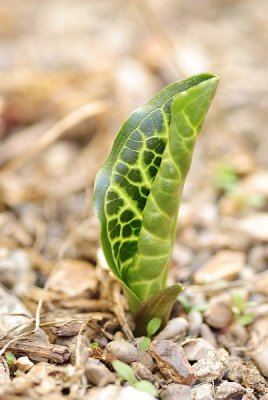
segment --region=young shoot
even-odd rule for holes
[[[152,340],[153,335],[155,335],[161,326],[162,322],[160,318],[154,317],[156,318],[151,319],[147,325],[146,330],[147,336],[144,337],[140,344],[140,350],[144,351],[144,352],[148,350]]]
[[[172,254],[175,237],[177,218],[185,180],[190,167],[195,143],[216,90],[219,79],[215,75],[204,73],[178,82],[174,82],[162,90],[152,99],[133,113],[122,126],[118,133],[109,157],[97,176],[94,189],[94,206],[101,224],[101,244],[107,263],[114,274],[121,283],[129,303],[130,309],[136,319],[139,332],[145,332],[148,322],[155,317],[160,318],[163,326],[168,319],[172,307],[181,289],[179,284],[166,288],[168,267]]]
[[[137,389],[145,392],[148,393],[153,396],[157,396],[157,392],[153,384],[147,380],[137,380],[135,376],[135,374],[133,370],[130,366],[125,363],[118,360],[117,360],[112,363],[114,369],[119,377],[122,381],[126,381],[132,386]]]

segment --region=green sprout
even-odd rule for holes
[[[6,361],[9,367],[13,367],[16,361],[16,358],[12,352],[8,351],[5,354]]]
[[[139,390],[146,392],[153,396],[157,396],[157,392],[153,384],[147,380],[140,380],[138,381],[135,376],[134,370],[128,365],[125,363],[118,360],[117,360],[112,363],[114,369],[122,381],[126,381],[132,386]]]
[[[216,166],[216,168],[215,173],[213,178],[216,188],[224,193],[232,193],[234,190],[239,180],[239,178],[236,169],[230,164],[225,163],[221,163]]]
[[[93,342],[89,344],[89,348],[93,350],[98,348],[99,347],[99,343],[97,341],[93,341]]]
[[[209,306],[207,302],[203,302],[198,304],[195,304],[193,305],[189,298],[183,294],[180,294],[178,297],[178,301],[183,307],[185,312],[188,314],[192,311],[197,311],[201,313],[203,313],[208,309],[208,305]]]
[[[232,295],[233,306],[232,307],[232,311],[236,318],[236,319],[241,325],[246,326],[252,323],[253,322],[254,316],[253,312],[249,312],[247,308],[255,306],[257,304],[254,302],[246,302],[242,295],[238,292],[234,292]]]
[[[115,140],[111,153],[97,176],[94,189],[94,207],[101,224],[101,243],[105,257],[110,269],[121,283],[129,304],[130,310],[136,319],[138,332],[143,334],[149,321],[155,317],[160,318],[163,326],[167,321],[173,305],[182,287],[178,284],[166,288],[168,266],[172,255],[178,212],[184,184],[190,166],[195,143],[216,90],[220,78],[211,74],[205,73],[181,81],[175,82],[163,89],[151,100],[132,114],[121,127]]]
[[[147,325],[146,330],[147,336],[145,336],[142,340],[140,344],[140,350],[145,352],[146,351],[148,350],[152,340],[152,336],[158,331],[161,326],[162,322],[160,318],[154,317],[156,318],[151,319]]]

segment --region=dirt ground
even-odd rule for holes
[[[268,2],[264,0],[164,0],[91,0],[1,1],[0,6],[0,400],[50,400],[153,399],[151,395],[121,380],[111,363],[117,359],[131,365],[137,379],[153,383],[159,400],[268,399],[268,138],[267,134],[268,118]],[[119,285],[104,267],[99,244],[99,223],[92,209],[92,190],[96,174],[108,154],[117,130],[128,115],[168,83],[204,71],[216,73],[222,80],[198,142],[180,209],[175,247],[169,273],[169,284],[181,282],[185,288],[174,307],[170,321],[165,329],[157,335],[150,349],[143,352],[140,347],[141,339],[133,337],[134,324]]]

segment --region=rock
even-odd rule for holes
[[[205,312],[204,315],[205,322],[210,326],[217,329],[221,329],[226,327],[230,324],[233,319],[233,315],[231,307],[231,300],[230,296],[220,295],[219,296],[215,296],[210,300],[208,308]]]
[[[248,263],[253,267],[256,272],[260,272],[264,270],[265,270],[268,260],[268,246],[266,245],[264,246],[258,245],[253,247],[250,251],[248,255]],[[266,288],[265,294],[267,294],[268,293],[267,284],[267,277],[265,280],[265,285],[263,285],[264,290]],[[262,282],[262,279],[255,282],[258,284]]]
[[[89,382],[99,387],[101,387],[107,385],[107,384],[115,382],[115,377],[110,371],[107,367],[98,360],[91,358],[90,358],[87,363],[85,367],[85,374]]]
[[[191,390],[189,386],[180,384],[172,383],[167,386],[162,395],[162,400],[175,400],[180,399],[187,400],[191,400]]]
[[[123,387],[111,385],[106,386],[108,387],[102,388],[94,388],[88,391],[88,393],[83,398],[83,400],[108,400],[106,399],[113,400],[154,400],[155,397],[145,392],[136,389],[130,386]]]
[[[151,345],[150,350],[151,354],[155,360],[162,374],[171,379],[175,382],[190,386],[194,383],[195,379],[193,369],[187,360],[181,346],[174,343],[168,340],[163,340],[159,342],[154,341]]]
[[[213,346],[208,342],[204,339],[200,338],[195,338],[197,339],[190,339],[186,341],[183,345],[183,349],[188,360],[189,361],[197,361],[204,357],[207,353],[207,352],[211,350],[215,350]]]
[[[230,357],[225,375],[225,376],[228,380],[233,381],[239,383],[241,383],[243,379],[243,375],[242,362],[240,358],[236,357]]]
[[[25,251],[20,249],[9,249],[0,247],[0,270],[1,282],[12,291],[12,293],[19,297],[22,297],[27,294],[34,284],[35,278],[33,271],[29,254]]]
[[[247,392],[242,398],[242,400],[257,400],[257,399],[252,392]]]
[[[205,323],[203,323],[201,327],[201,331],[200,333],[202,338],[203,338],[207,341],[214,347],[216,348],[217,344],[215,336],[210,327]]]
[[[258,368],[262,374],[263,376],[268,377],[268,345],[261,345],[256,349],[251,352],[251,358]]]
[[[222,363],[226,371],[230,361],[230,356],[228,352],[225,348],[217,348],[216,353],[219,359]]]
[[[163,330],[156,336],[154,340],[157,341],[166,340],[170,340],[177,341],[186,335],[186,332],[189,325],[187,321],[183,318],[179,317],[178,318],[174,318],[170,320]]]
[[[211,351],[208,351],[204,358],[203,358],[196,362],[193,366],[194,372],[196,376],[197,381],[201,382],[205,382],[209,383],[214,381],[217,379],[222,378],[222,377],[224,373],[224,369],[223,365],[217,356],[215,352],[210,350]]]
[[[258,213],[252,214],[240,220],[238,224],[238,228],[242,231],[247,233],[247,234],[251,236],[252,239],[260,240],[261,241],[268,242],[268,212],[261,212],[263,213]]]
[[[213,400],[214,398],[214,389],[212,385],[208,383],[204,383],[194,386],[192,389],[192,395],[191,400]]]
[[[268,393],[268,386],[266,381],[257,368],[251,361],[246,362],[244,361],[242,365],[242,385],[250,389],[253,389],[255,393],[258,393],[258,395],[264,395]]]
[[[193,310],[189,312],[188,316],[189,326],[188,331],[188,335],[192,337],[197,337],[200,333],[203,321],[203,319],[202,315],[199,311]]]
[[[245,178],[239,183],[238,190],[245,194],[248,197],[249,194],[255,194],[257,193],[262,195],[268,197],[268,172],[264,170],[263,171],[259,171]]]
[[[49,288],[52,296],[58,296],[59,292],[60,294],[69,298],[84,295],[91,295],[95,292],[98,282],[95,273],[95,269],[92,264],[84,261],[76,260],[66,259],[59,262],[56,267],[55,273],[51,277],[50,284]]]
[[[221,250],[212,257],[195,273],[193,277],[195,282],[199,284],[205,284],[218,281],[225,280],[230,281],[236,278],[240,273],[242,269],[245,264],[245,253],[238,251],[225,250]]]
[[[138,355],[138,353],[136,347],[132,344],[126,341],[112,341],[106,345],[106,352],[113,355],[119,360],[128,364],[130,364],[133,362],[137,361]]]
[[[34,365],[34,363],[26,356],[22,357],[19,357],[16,361],[16,365],[20,371],[24,372],[28,372]]]
[[[140,351],[139,350],[137,361],[141,363],[148,369],[151,371],[153,370],[154,366],[154,362],[151,356],[148,352]]]
[[[242,396],[246,393],[246,389],[238,383],[234,382],[223,381],[216,389],[216,393],[215,400],[240,400]]]
[[[154,380],[154,376],[151,371],[142,364],[143,363],[137,362],[133,362],[131,365],[135,373],[135,375],[138,379],[147,380],[153,382]]]

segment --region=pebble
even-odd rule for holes
[[[193,310],[189,312],[188,316],[189,326],[188,331],[188,335],[192,337],[196,337],[199,336],[201,329],[203,321],[203,319],[202,315],[199,311]]]
[[[192,389],[192,395],[191,400],[213,400],[214,398],[214,390],[212,385],[208,383],[204,383],[194,386]]]
[[[130,386],[122,387],[113,385],[109,385],[104,388],[94,388],[88,391],[87,395],[82,400],[104,400],[108,399],[113,400],[138,400],[136,399],[143,400],[154,400],[155,397],[145,392],[136,389]]]
[[[111,342],[107,344],[106,349],[107,353],[114,355],[117,359],[128,364],[130,364],[133,362],[137,361],[138,355],[138,353],[136,347],[132,344],[126,341],[111,341]]]
[[[138,379],[147,380],[153,382],[154,380],[154,376],[151,371],[142,364],[143,363],[137,362],[133,362],[131,365],[135,373],[135,375]]]
[[[157,341],[166,340],[170,340],[177,341],[186,335],[186,332],[189,325],[186,319],[179,317],[178,318],[174,318],[170,320],[163,330],[156,336],[154,340]]]
[[[242,365],[242,385],[246,387],[253,390],[260,395],[264,395],[268,393],[268,389],[266,380],[265,379],[261,374],[257,367],[250,361],[244,361]]]
[[[207,352],[211,350],[215,350],[213,346],[208,342],[204,339],[200,338],[194,338],[186,341],[183,345],[183,349],[188,360],[189,361],[197,361],[204,357],[207,353]]]
[[[189,363],[185,355],[181,346],[176,344],[171,341],[167,340],[163,340],[159,342],[153,342],[150,347],[150,351],[158,366],[162,374],[170,378],[175,382],[190,386],[195,382],[195,377],[194,372],[192,367]]]
[[[233,314],[231,309],[230,298],[224,295],[220,295],[218,296],[214,296],[209,303],[208,309],[205,311],[204,316],[205,321],[211,328],[221,329],[226,327],[230,324],[233,319]]]
[[[240,400],[242,396],[246,393],[246,389],[238,383],[232,382],[224,381],[217,387],[216,392],[215,400]]]
[[[140,351],[138,351],[138,356],[137,361],[141,363],[148,369],[151,371],[153,370],[154,366],[154,362],[151,356],[148,352]]]
[[[20,371],[24,372],[28,372],[34,365],[34,363],[26,356],[22,357],[19,357],[16,361],[16,365]]]
[[[114,383],[115,381],[115,377],[109,369],[97,359],[90,358],[87,363],[85,367],[85,374],[89,382],[99,387],[105,386],[110,383]]]
[[[98,282],[95,273],[95,269],[92,264],[84,261],[76,260],[66,259],[57,263],[55,267],[55,273],[52,275],[50,283],[50,290],[58,295],[60,293],[68,297],[68,298],[86,294],[89,296],[95,293]]]
[[[222,377],[224,373],[224,367],[223,365],[216,354],[215,351],[208,351],[204,358],[201,359],[194,364],[193,367],[196,377],[197,381],[202,382],[210,383],[217,379],[222,378]]]
[[[268,377],[268,347],[267,345],[264,345],[260,346],[251,352],[251,358],[258,368],[259,369],[263,376]]]
[[[253,393],[249,392],[247,392],[242,398],[242,400],[257,400],[257,398],[255,397]],[[263,398],[262,400],[264,400]]]
[[[211,344],[212,344],[212,346],[216,348],[217,344],[215,336],[210,327],[205,323],[203,323],[201,327],[201,331],[200,334],[202,338],[203,338]]]
[[[251,236],[252,239],[256,239],[261,241],[268,242],[268,212],[261,212],[263,213],[258,213],[252,214],[240,220],[238,226],[239,229]]]
[[[268,248],[267,244],[266,246],[257,245],[252,248],[249,252],[248,257],[248,263],[253,267],[256,272],[260,272],[264,270],[265,270],[268,260]],[[266,294],[267,292],[267,285],[266,287]]]
[[[236,382],[241,383],[243,379],[243,375],[242,362],[240,358],[236,357],[230,357],[225,375],[228,380]]]
[[[167,386],[162,395],[162,400],[175,400],[180,399],[187,400],[191,400],[191,390],[189,386],[175,383],[172,383]]]
[[[245,253],[238,251],[224,250],[219,251],[213,256],[195,273],[193,277],[194,281],[198,284],[205,284],[213,282],[224,280],[230,281],[236,278],[240,273],[245,264]]]

